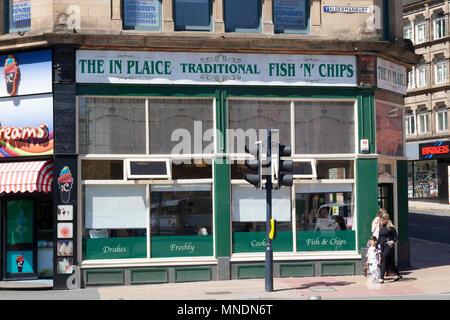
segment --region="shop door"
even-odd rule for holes
[[[5,200],[2,208],[4,213],[3,218],[3,258],[3,275],[5,280],[37,279],[36,268],[37,261],[36,256],[36,245],[34,227],[36,221],[35,206],[35,200]]]
[[[390,216],[391,221],[395,222],[394,221],[394,210],[393,212],[394,207],[393,202],[394,199],[393,194],[393,184],[391,183],[383,183],[378,185],[378,207],[386,209]]]

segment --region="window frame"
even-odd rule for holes
[[[225,27],[225,32],[228,33],[261,33],[262,31],[262,20],[263,0],[255,0],[257,1],[258,9],[258,17],[259,23],[257,28],[234,28],[234,30],[231,30],[227,28],[226,13],[227,15],[226,5],[226,1],[228,0],[222,0],[223,2],[223,19]]]
[[[273,0],[272,3],[273,21],[274,29],[274,33],[277,34],[310,34],[310,30],[311,22],[310,18],[311,14],[311,0],[304,0],[305,2],[305,25],[306,23],[305,29],[301,30],[297,29],[278,29],[276,28],[275,19],[275,0]]]
[[[409,110],[410,111],[405,111],[405,135],[415,135],[417,134],[416,125],[416,121],[414,112]]]
[[[122,20],[122,29],[125,30],[129,30],[150,31],[161,31],[162,29],[162,0],[156,0],[158,4],[158,27],[144,26],[138,27],[140,26],[133,26],[135,27],[130,26],[126,26],[125,13],[125,2],[128,0],[122,0],[121,3],[121,8],[122,16],[121,14]]]
[[[422,88],[427,87],[428,83],[427,82],[427,66],[425,65],[420,65],[422,66],[418,66],[416,70],[417,70],[417,80],[416,88]]]
[[[445,59],[440,59],[435,62],[434,72],[435,70],[435,74],[434,81],[435,79],[435,84],[443,84],[447,82],[447,64]],[[441,75],[439,77],[439,75],[441,71]]]
[[[448,112],[446,107],[440,107],[436,109],[436,132],[444,132],[448,131]],[[443,127],[444,128],[440,128],[440,119],[439,119],[442,115]]]
[[[11,0],[8,0],[4,2],[4,34],[10,34],[14,33],[27,32],[31,30],[31,0],[29,0],[30,10],[30,23],[29,27],[19,28],[11,28]]]
[[[212,32],[213,30],[213,0],[206,0],[208,1],[209,11],[209,15],[210,23],[208,27],[200,26],[189,25],[189,26],[185,25],[184,28],[177,28],[176,21],[176,0],[172,0],[174,28],[175,31],[206,31]]]
[[[408,72],[408,85],[407,89],[412,89],[416,88],[416,83],[415,78],[416,68],[414,67],[412,67],[412,70]]]
[[[429,132],[429,112],[426,110],[425,110],[417,113],[417,133],[420,135],[428,134]],[[423,121],[423,125],[425,128],[422,127],[422,123]]]
[[[415,42],[414,35],[414,25],[413,23],[409,21],[409,22],[404,24],[403,31],[403,35],[404,39],[408,39],[412,41],[413,43]],[[407,37],[407,35],[409,32],[409,37]]]
[[[433,39],[436,40],[444,38],[446,34],[446,26],[445,15],[442,14],[442,13],[436,15],[433,20]],[[438,28],[439,26],[440,24],[440,28]]]
[[[425,20],[421,20],[415,24],[415,33],[416,37],[415,42],[416,44],[420,44],[425,42],[427,41],[426,32],[426,22]]]

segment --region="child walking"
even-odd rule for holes
[[[366,255],[366,266],[367,266],[372,278],[372,281],[380,283],[380,271],[381,257],[381,253],[380,249],[376,247],[377,241],[377,237],[373,236],[370,239],[370,246]]]

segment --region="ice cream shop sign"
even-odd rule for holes
[[[317,86],[321,85],[334,86],[356,86],[356,60],[355,56],[333,55],[301,55],[267,54],[215,53],[171,52],[100,51],[94,50],[78,50],[76,56],[76,78],[78,83],[156,84],[183,84],[216,85],[294,85]]]

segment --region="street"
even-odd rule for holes
[[[423,211],[411,211],[409,215],[409,233],[411,238],[437,242],[441,243],[450,244],[450,237],[449,233],[450,229],[450,216],[437,215],[429,214]]]

